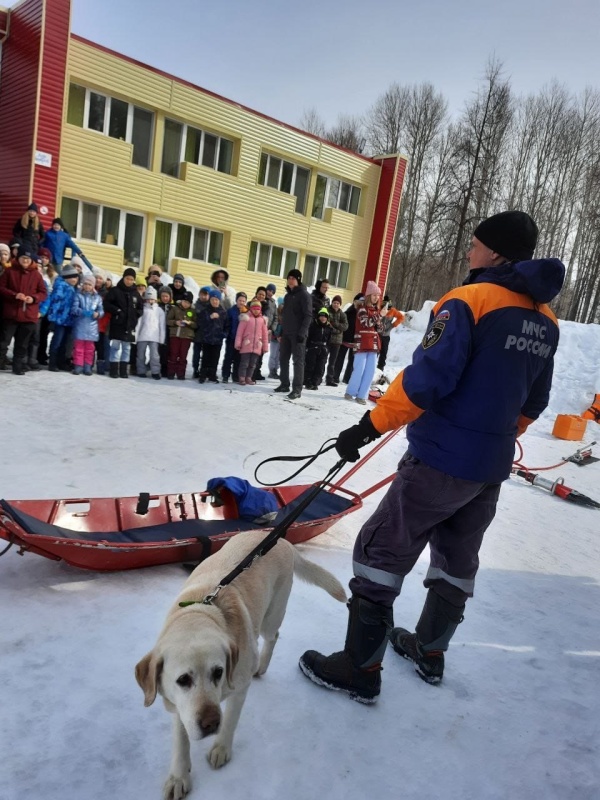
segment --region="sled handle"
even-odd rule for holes
[[[335,484],[331,487],[330,491],[334,491],[339,488],[351,477],[370,459],[401,430],[404,426],[401,427],[388,433],[362,458]],[[386,482],[390,482],[391,478],[385,480],[368,490],[360,496],[363,498],[370,494]]]

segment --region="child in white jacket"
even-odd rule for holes
[[[147,369],[145,361],[147,347],[149,351],[149,357],[152,379],[161,380],[161,370],[159,346],[165,342],[166,336],[166,316],[163,310],[157,303],[157,294],[155,289],[149,285],[144,292],[144,303],[142,315],[139,319],[136,327],[137,359],[136,367],[137,377],[145,378]]]

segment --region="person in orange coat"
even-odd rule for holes
[[[383,370],[386,364],[388,348],[389,348],[391,330],[395,328],[404,321],[405,315],[394,307],[388,295],[384,296],[384,303],[381,310],[382,322],[382,328],[380,336],[381,342],[381,348],[379,358],[377,364],[378,369]]]

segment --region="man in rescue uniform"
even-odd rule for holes
[[[467,598],[472,597],[482,537],[494,517],[501,484],[510,474],[516,439],[547,407],[559,334],[557,320],[547,305],[561,290],[566,269],[558,259],[533,259],[538,232],[535,222],[522,211],[506,211],[486,219],[475,229],[468,257],[470,273],[462,286],[447,293],[433,308],[429,327],[410,364],[399,374],[377,406],[352,427],[339,433],[335,449],[343,459],[357,461],[359,448],[388,432],[407,424],[408,449],[398,465],[398,473],[375,513],[362,527],[354,547],[348,629],[344,649],[327,657],[310,649],[300,658],[301,671],[317,684],[346,692],[358,702],[373,703],[379,695],[381,663],[389,639],[395,652],[413,662],[419,675],[428,683],[439,683],[444,671],[444,653],[463,615]],[[428,592],[415,632],[393,627],[392,607],[407,575],[428,543],[431,563],[424,582]]]

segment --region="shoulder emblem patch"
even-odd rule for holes
[[[435,321],[446,321],[450,319],[450,313],[449,311],[444,309],[444,310],[440,311],[436,317],[435,316]]]
[[[436,319],[430,329],[425,335],[422,341],[422,345],[423,349],[428,349],[437,343],[440,339],[445,328],[445,322]]]

